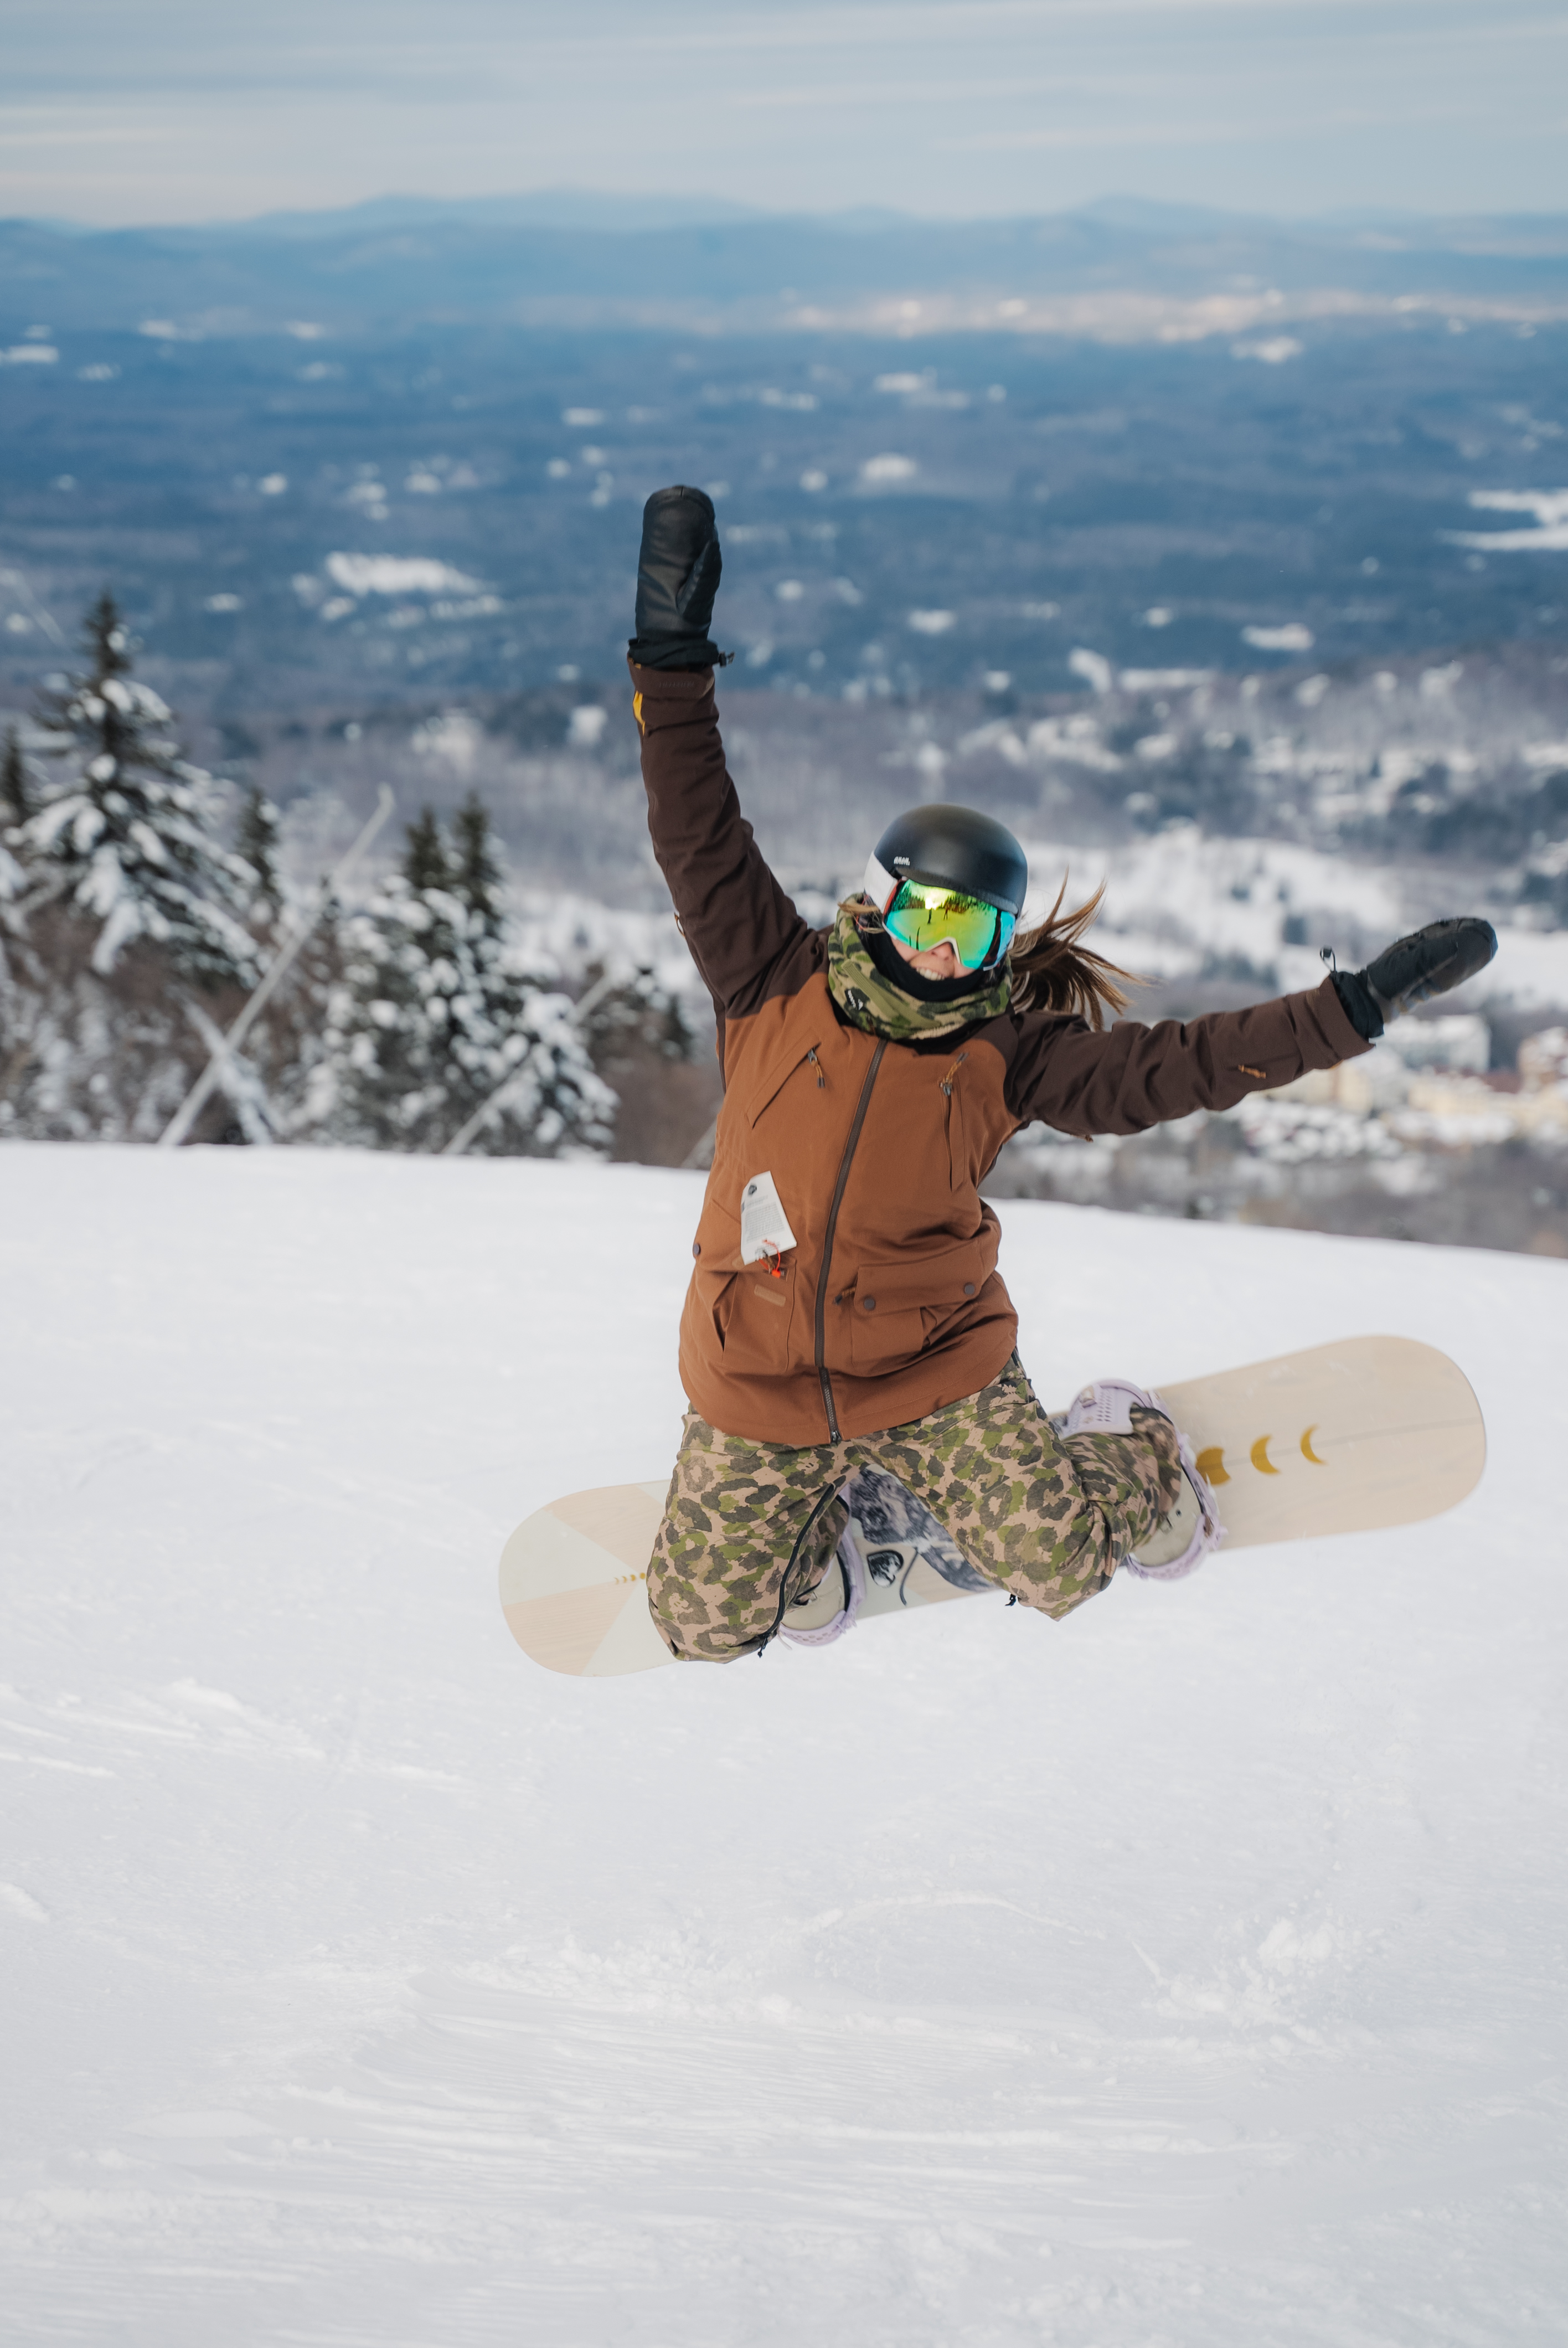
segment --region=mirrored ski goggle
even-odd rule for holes
[[[1015,917],[987,902],[948,889],[913,881],[902,882],[884,916],[886,929],[900,943],[917,953],[931,950],[950,942],[964,971],[976,971],[1002,956],[1014,932]]]

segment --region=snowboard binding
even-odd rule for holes
[[[1225,1536],[1213,1489],[1198,1469],[1188,1437],[1176,1427],[1183,1482],[1176,1504],[1136,1550],[1124,1555],[1119,1564],[1137,1578],[1173,1581],[1192,1572]],[[1158,1395],[1122,1380],[1098,1381],[1083,1388],[1063,1417],[1052,1421],[1053,1427],[1066,1437],[1083,1433],[1132,1434],[1133,1408],[1154,1412],[1175,1426]]]

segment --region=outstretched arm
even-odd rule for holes
[[[723,657],[707,637],[721,563],[712,505],[702,491],[680,487],[655,493],[645,508],[635,636],[629,652],[652,844],[694,961],[722,1016],[745,1016],[774,993],[792,991],[824,951],[758,850],[726,767],[718,722],[712,664]]]
[[[1079,1018],[1023,1017],[1007,1085],[1008,1106],[1021,1123],[1038,1120],[1080,1137],[1133,1134],[1194,1111],[1228,1109],[1251,1094],[1284,1084],[1309,1070],[1327,1068],[1370,1047],[1352,1025],[1330,980],[1314,990],[1233,1013],[1212,1014],[1189,1023],[1122,1021],[1098,1034]]]
[[[1385,1021],[1463,983],[1487,965],[1496,952],[1496,934],[1484,920],[1467,917],[1436,922],[1396,942],[1359,973],[1337,973],[1317,988],[1236,1012],[1150,1026],[1125,1021],[1099,1035],[1079,1019],[1024,1019],[1008,1079],[1008,1104],[1021,1122],[1039,1120],[1075,1135],[1132,1134],[1198,1109],[1225,1110],[1249,1096],[1364,1053],[1383,1032]]]

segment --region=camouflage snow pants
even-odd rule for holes
[[[833,1444],[792,1447],[724,1436],[690,1409],[647,1579],[655,1625],[673,1652],[684,1659],[723,1661],[765,1646],[791,1605],[817,1587],[848,1520],[839,1488],[859,1467],[873,1466],[895,1477],[937,1517],[977,1570],[1037,1610],[1060,1617],[1107,1586],[1121,1558],[1145,1538],[1178,1500],[1180,1471],[1175,1431],[1159,1414],[1137,1412],[1133,1434],[1058,1437],[1014,1354],[998,1378],[979,1393],[907,1425]]]

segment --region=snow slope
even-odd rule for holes
[[[1488,1409],[1492,1462],[1478,1496],[1432,1529],[1224,1558],[1174,1588],[1121,1582],[1063,1627],[988,1601],[863,1630],[833,1649],[605,1684],[552,1678],[510,1646],[494,1596],[496,1554],[511,1523],[553,1491],[662,1468],[678,1430],[671,1337],[701,1178],[644,1169],[235,1149],[180,1153],[9,1144],[0,1154],[5,1540],[0,1935],[6,2028],[0,2205],[7,2343],[795,2348],[797,2343],[1483,2348],[1568,2336],[1564,2139],[1568,1595],[1560,1480],[1568,1265],[1010,1204],[1005,1255],[1036,1379],[1054,1399],[1099,1370],[1171,1377],[1357,1330],[1403,1330],[1456,1354]]]

